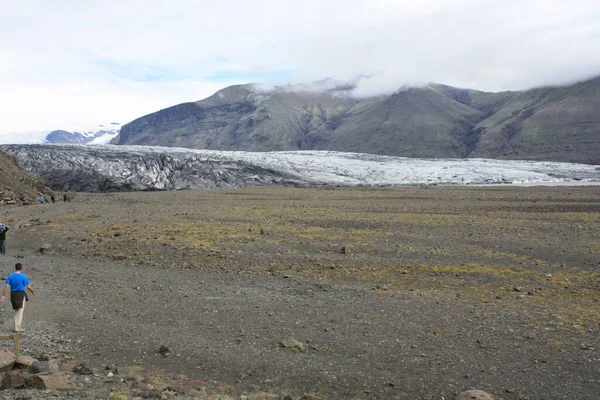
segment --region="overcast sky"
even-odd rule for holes
[[[110,122],[126,123],[145,114],[183,102],[200,100],[231,84],[254,82],[277,84],[310,82],[328,77],[343,81],[364,75],[356,94],[362,95],[394,91],[403,85],[433,82],[492,91],[524,89],[542,85],[567,83],[600,75],[600,0],[295,0],[213,1],[191,0],[28,0],[24,1],[2,1],[0,7],[0,132],[64,129]]]

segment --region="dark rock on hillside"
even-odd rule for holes
[[[228,87],[201,101],[181,104],[141,117],[122,127],[119,136],[112,143],[123,145],[149,145],[219,150],[271,151],[286,150],[329,150],[412,157],[475,157],[561,161],[600,164],[600,115],[596,112],[600,104],[600,78],[564,87],[550,87],[518,92],[490,93],[435,84],[424,87],[404,89],[391,95],[357,99],[350,96],[350,87],[318,92],[296,87],[280,87],[264,90],[254,84]]]

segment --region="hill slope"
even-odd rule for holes
[[[357,99],[350,96],[347,88],[318,92],[295,87],[279,87],[266,91],[254,85],[230,86],[204,100],[174,106],[137,119],[123,126],[114,144],[150,145],[219,150],[270,151],[287,150],[331,150],[414,157],[475,157],[563,161],[600,164],[600,115],[596,111],[600,105],[600,78],[564,87],[550,87],[518,92],[490,93],[435,84],[420,88],[403,89],[391,95]]]
[[[481,130],[481,137],[472,155],[478,157],[492,157],[573,161],[592,164],[600,164],[600,91],[600,77],[593,80],[565,87],[536,89],[520,93],[516,93],[492,115],[478,124],[474,130]]]
[[[0,204],[19,204],[24,205],[36,202],[40,192],[43,193],[47,191],[44,184],[40,179],[29,176],[18,164],[15,157],[6,153],[0,149]]]

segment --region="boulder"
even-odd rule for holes
[[[0,373],[10,371],[15,363],[17,358],[14,353],[5,349],[0,349]]]
[[[71,389],[71,386],[64,375],[37,375],[33,374],[35,375],[30,375],[25,378],[27,388],[42,390]]]
[[[469,390],[458,394],[455,398],[455,400],[493,400],[493,399],[489,394],[484,391],[480,390]]]
[[[17,357],[16,362],[17,365],[31,367],[31,366],[35,360],[36,361],[33,357],[21,354]]]
[[[170,350],[167,346],[163,345],[162,344],[158,350],[158,353],[165,357],[169,355],[170,351]]]
[[[40,246],[39,251],[41,254],[45,254],[44,253],[52,248],[52,245],[48,243],[45,243]]]
[[[3,378],[0,386],[0,390],[24,388],[26,384],[26,380],[21,371],[9,371]]]
[[[109,364],[105,366],[105,370],[110,372],[114,374],[118,374],[118,368],[113,364]]]
[[[292,337],[284,339],[280,342],[280,343],[282,347],[286,348],[293,351],[298,351],[302,352],[306,350],[304,344]]]
[[[32,364],[30,368],[30,372],[33,374],[46,373],[55,373],[59,372],[59,368],[55,363],[48,361],[41,361],[35,360]]]
[[[91,375],[93,374],[93,370],[89,367],[83,363],[80,363],[73,368],[73,372],[76,374],[83,375]]]

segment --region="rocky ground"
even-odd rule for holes
[[[15,156],[6,154],[3,150],[0,150],[0,207],[15,205],[27,205],[37,203],[40,195],[49,196],[51,192],[40,179],[30,176],[19,166]]]
[[[82,361],[93,369],[94,376],[69,374],[72,389],[52,392],[13,389],[1,393],[6,398],[170,398],[327,399],[450,399],[467,388],[483,389],[497,399],[597,399],[600,393],[600,314],[600,187],[410,187],[400,188],[293,189],[287,188],[105,194],[78,194],[73,202],[1,208],[0,221],[10,226],[7,253],[0,261],[5,276],[21,261],[39,293],[27,303],[24,326],[29,337],[22,342],[22,352],[37,358],[55,358],[65,372]],[[6,303],[2,311],[4,331],[10,332],[12,312]],[[105,366],[118,367],[113,377]]]

